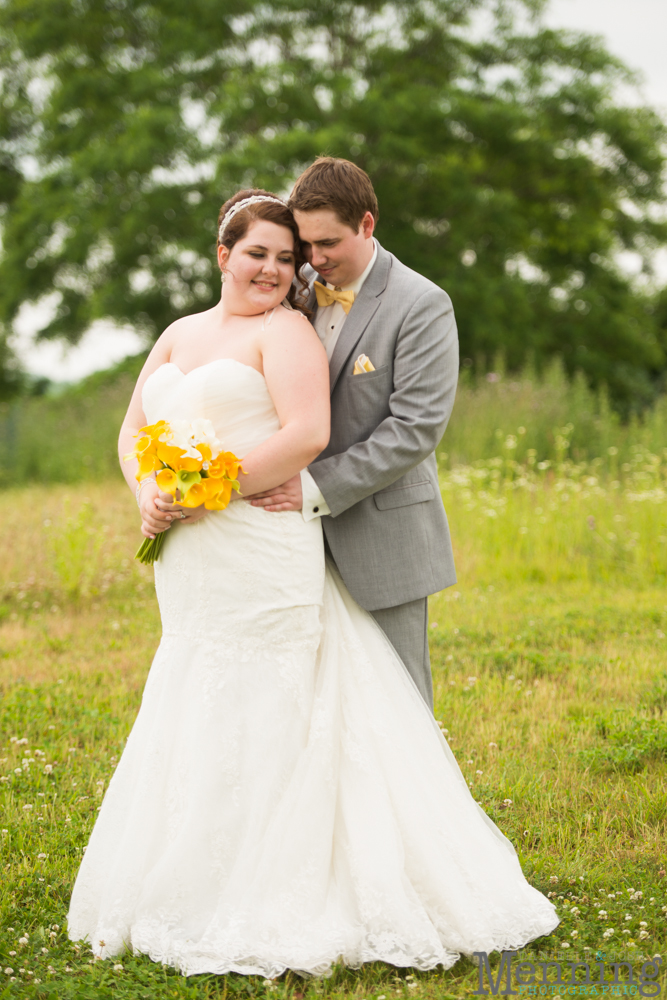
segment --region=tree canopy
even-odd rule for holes
[[[662,216],[665,125],[651,108],[619,106],[616,87],[629,73],[596,38],[544,28],[538,0],[192,0],[5,0],[0,6],[0,198],[4,250],[0,259],[0,318],[8,332],[21,304],[51,295],[58,308],[41,335],[76,342],[95,319],[110,318],[156,335],[177,316],[211,306],[220,292],[213,258],[219,204],[241,186],[260,186],[286,194],[300,171],[319,153],[348,157],[368,171],[377,189],[381,213],[377,236],[387,249],[449,291],[456,307],[464,364],[483,367],[500,350],[511,367],[561,354],[568,371],[583,370],[591,384],[605,383],[625,409],[641,408],[661,389],[667,358],[666,309],[619,269],[616,256],[623,250],[638,253],[648,269],[651,251],[667,238]]]

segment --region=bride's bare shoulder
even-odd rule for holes
[[[287,331],[302,335],[306,332],[311,332],[317,337],[316,331],[306,315],[301,311],[281,305],[275,309],[272,319],[276,329]]]

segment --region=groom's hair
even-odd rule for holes
[[[370,178],[366,172],[348,160],[325,156],[317,158],[297,179],[288,203],[289,209],[307,212],[322,209],[329,209],[335,212],[341,222],[358,232],[364,215],[369,211],[377,224],[379,216],[378,202]]]

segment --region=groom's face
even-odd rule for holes
[[[306,258],[324,281],[336,286],[345,286],[355,281],[365,270],[373,254],[374,244],[372,237],[374,225],[373,215],[367,211],[357,232],[339,219],[335,211],[327,208],[311,211],[294,211]]]

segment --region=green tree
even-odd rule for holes
[[[0,266],[0,317],[8,327],[23,302],[56,292],[59,307],[43,335],[76,341],[95,318],[131,323],[153,337],[179,314],[211,305],[219,293],[213,255],[217,208],[239,185],[256,185],[287,193],[296,174],[320,152],[349,157],[369,171],[378,191],[382,214],[377,235],[387,248],[451,292],[459,321],[463,357],[482,367],[500,349],[514,368],[531,353],[538,364],[560,353],[570,373],[582,368],[592,384],[607,383],[619,404],[628,409],[644,406],[661,387],[667,351],[667,335],[649,296],[639,291],[615,263],[619,250],[635,250],[649,267],[650,252],[667,237],[667,226],[654,220],[662,195],[664,125],[651,109],[619,107],[614,90],[629,73],[596,39],[542,27],[539,0],[278,0],[190,0],[5,0],[0,9],[2,80],[0,195],[4,203],[4,251]],[[487,32],[471,29],[486,17]]]

